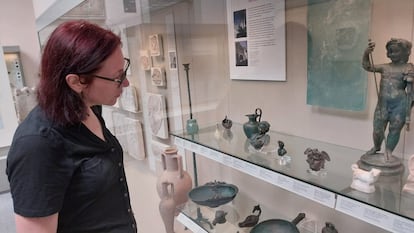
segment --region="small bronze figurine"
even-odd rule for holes
[[[232,124],[232,120],[228,119],[226,114],[225,119],[222,120],[222,125],[224,129],[222,133],[223,138],[227,140],[231,140],[233,138],[233,134],[231,130]]]
[[[260,150],[263,146],[268,144],[270,140],[270,136],[266,134],[270,129],[270,124],[266,121],[261,121],[263,122],[259,122],[258,127],[259,130],[258,133],[253,134],[249,140],[250,144],[257,150]]]
[[[326,221],[325,226],[322,230],[322,233],[338,233],[338,232],[335,227],[335,225],[329,222],[327,222]]]
[[[212,223],[214,225],[218,224],[217,223],[221,224],[226,222],[226,218],[227,212],[226,212],[222,210],[217,210],[215,213],[215,217]]]
[[[283,147],[285,146],[283,141],[280,141],[279,139],[278,144],[279,148],[278,149],[278,155],[280,156],[284,156],[287,152],[285,148]]]
[[[260,205],[255,205],[252,211],[253,214],[246,217],[244,221],[239,223],[239,227],[252,227],[256,225],[258,223],[260,215],[261,215],[261,210]],[[254,212],[258,211],[258,214],[256,215],[255,216]]]
[[[330,161],[330,158],[328,154],[324,151],[319,151],[319,150],[315,148],[316,149],[307,148],[304,153],[305,154],[307,155],[307,160],[306,160],[309,165],[311,170],[314,171],[319,171],[325,167],[325,161]]]
[[[222,126],[226,129],[230,129],[232,126],[232,120],[228,119],[226,114],[225,119],[222,120]]]

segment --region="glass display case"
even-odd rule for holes
[[[197,157],[205,157],[230,169],[234,169],[274,186],[281,188],[327,207],[360,219],[392,232],[409,232],[414,223],[413,203],[414,197],[402,191],[406,175],[381,176],[375,184],[376,191],[372,193],[364,193],[351,188],[352,178],[351,166],[366,152],[360,150],[295,136],[273,131],[269,132],[270,140],[269,145],[259,150],[253,148],[246,137],[241,124],[234,124],[231,130],[231,137],[227,136],[228,132],[217,126],[202,127],[196,135],[182,132],[173,133],[177,146],[196,153]],[[322,172],[314,173],[309,169],[309,165],[306,161],[307,157],[304,152],[308,147],[314,147],[327,152],[330,158]],[[197,222],[208,232],[219,232],[197,221],[196,207],[192,206],[187,208],[183,213]],[[287,154],[283,156],[278,155],[278,141],[284,141]],[[214,208],[201,207],[210,219],[214,219]],[[237,222],[225,227],[220,226],[221,230],[232,228],[236,230],[242,230],[237,227]],[[252,204],[261,200],[250,200]],[[286,161],[284,156],[291,157]],[[220,177],[224,180],[228,177]]]
[[[376,46],[369,59],[371,65],[388,64],[386,45],[392,38],[401,38],[413,42],[414,1],[408,0],[366,0],[344,1],[314,0],[262,0],[258,1],[232,0],[119,1],[88,0],[82,2],[80,10],[75,10],[39,31],[42,44],[54,26],[63,20],[86,19],[113,29],[122,37],[125,55],[131,59],[131,72],[127,75],[131,85],[136,87],[137,111],[133,117],[142,122],[146,159],[150,168],[159,174],[161,167],[160,151],[172,144],[185,149],[186,166],[195,176],[198,185],[217,179],[239,186],[239,192],[229,208],[228,224],[219,224],[213,229],[197,220],[214,217],[214,209],[196,206],[190,200],[187,207],[178,217],[184,224],[195,232],[247,232],[250,228],[239,229],[236,224],[250,214],[253,206],[259,203],[263,211],[262,219],[279,217],[292,220],[300,211],[305,211],[307,217],[299,226],[305,232],[319,232],[325,222],[332,222],[343,232],[410,232],[414,227],[413,195],[400,192],[408,177],[407,158],[414,153],[414,131],[402,129],[398,143],[392,153],[402,161],[403,171],[399,175],[381,176],[375,184],[376,191],[368,194],[350,188],[353,172],[351,168],[373,144],[373,121],[381,84],[381,75],[365,71],[362,65],[364,52],[370,42],[375,42]],[[246,114],[257,108],[263,109],[262,119],[270,123],[270,145],[259,151],[252,148],[242,130],[242,124],[247,121]],[[326,152],[330,156],[322,172],[310,172],[305,152],[308,148]],[[190,117],[196,119],[200,127],[197,133],[190,135],[185,132],[185,124]],[[234,120],[230,135],[223,134],[220,122],[225,117]],[[284,142],[287,153],[283,161],[277,153],[279,140]]]

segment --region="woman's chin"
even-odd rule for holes
[[[111,103],[107,103],[104,105],[113,106],[117,103],[117,99],[114,99],[116,100],[109,102]]]

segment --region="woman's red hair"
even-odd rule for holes
[[[63,23],[56,28],[50,36],[43,50],[41,64],[41,77],[38,89],[38,103],[45,113],[47,117],[55,123],[66,126],[80,123],[85,117],[87,113],[87,109],[80,95],[74,91],[67,85],[65,77],[69,74],[92,74],[101,68],[101,63],[111,55],[121,43],[120,38],[112,32],[94,24],[81,20],[83,21],[71,21]],[[83,82],[90,83],[91,77],[86,76]]]

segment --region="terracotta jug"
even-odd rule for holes
[[[177,149],[172,147],[165,149],[161,156],[164,170],[158,179],[157,184],[157,192],[162,200],[163,194],[163,183],[171,183],[174,188],[173,198],[177,209],[180,209],[188,200],[188,193],[192,188],[192,180],[188,173],[182,169],[182,157],[177,154]],[[176,211],[176,215],[180,212]]]
[[[161,200],[159,204],[159,209],[165,228],[166,233],[174,233],[174,218],[176,210],[176,204],[173,197],[174,193],[174,185],[171,183],[165,182],[161,184],[162,191]]]

